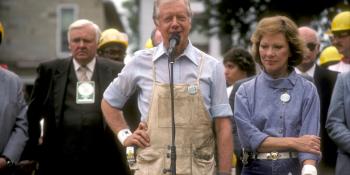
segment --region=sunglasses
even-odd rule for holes
[[[306,45],[308,49],[312,52],[314,51],[317,45],[316,43],[307,43]]]

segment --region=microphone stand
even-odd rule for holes
[[[175,61],[175,56],[176,52],[175,51],[175,46],[173,49],[169,50],[169,54],[170,74],[170,86],[171,104],[171,115],[172,133],[171,146],[168,147],[169,150],[170,148],[170,158],[171,160],[170,169],[164,169],[164,173],[169,172],[171,172],[172,175],[176,175],[176,155],[175,136],[176,132],[175,131],[175,125],[174,106],[174,92],[173,69],[173,65]]]

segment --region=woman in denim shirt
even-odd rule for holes
[[[255,78],[241,85],[236,95],[234,116],[238,129],[238,133],[244,152],[243,160],[244,166],[241,174],[260,174],[265,175],[269,174],[284,175],[296,174],[311,175],[317,175],[316,165],[320,157],[319,119],[320,109],[319,99],[316,88],[313,83],[296,74],[293,68],[301,62],[305,46],[298,34],[297,27],[293,21],[286,17],[282,16],[269,17],[264,18],[258,23],[257,28],[251,39],[253,45],[252,49],[254,58],[262,69],[261,73]]]

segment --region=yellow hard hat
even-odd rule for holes
[[[107,44],[113,43],[117,43],[121,44],[127,48],[128,44],[128,36],[126,34],[119,31],[115,29],[111,28],[109,29],[107,29],[101,33],[101,36],[99,41],[98,48],[99,49],[106,45]]]
[[[1,22],[0,23],[0,44],[1,44],[4,37],[4,29]]]
[[[331,31],[333,32],[345,30],[350,30],[350,11],[344,11],[346,12],[342,12],[338,14],[333,18],[331,26]]]
[[[340,61],[343,56],[343,55],[338,52],[337,48],[333,46],[330,46],[326,48],[321,52],[320,57],[320,65],[327,64],[325,63]]]
[[[145,44],[145,48],[148,48],[146,49],[151,48],[155,47],[153,46],[151,38],[147,39],[147,40]]]

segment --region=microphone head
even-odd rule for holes
[[[178,45],[180,41],[180,37],[179,33],[175,32],[174,32],[170,34],[169,42],[170,44],[172,40],[176,42],[175,46],[176,45]]]

